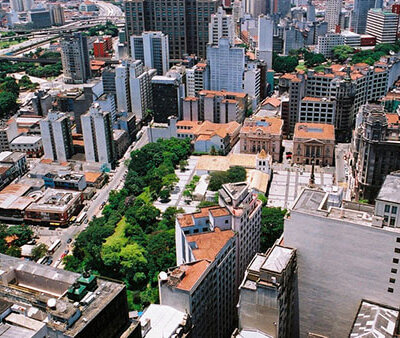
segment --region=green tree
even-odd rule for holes
[[[48,248],[46,244],[42,243],[40,243],[40,244],[33,248],[32,251],[32,259],[36,261],[46,255]]]
[[[14,93],[10,92],[4,91],[0,93],[0,118],[3,118],[8,116],[11,112],[15,111],[18,107],[17,101],[17,97]]]
[[[279,56],[275,54],[274,54],[272,67],[275,72],[282,73],[289,73],[295,71],[296,67],[298,66],[299,62],[298,58],[295,56]]]
[[[170,197],[170,190],[168,189],[164,189],[160,191],[160,195],[161,201],[168,201]]]
[[[308,52],[304,54],[305,65],[308,67],[314,67],[320,65],[325,62],[326,62],[326,59],[323,54],[317,53]]]
[[[238,166],[234,166],[227,170],[228,178],[228,182],[241,182],[246,180],[246,171],[244,167]]]
[[[287,210],[285,209],[264,206],[262,209],[261,223],[260,252],[264,252],[274,244],[275,242],[283,233],[284,217],[286,214]]]
[[[346,61],[354,52],[354,49],[351,47],[347,45],[338,45],[340,46],[335,46],[333,49],[333,58],[339,62],[342,63]]]

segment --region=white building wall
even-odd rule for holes
[[[117,66],[115,70],[116,74],[115,79],[116,91],[117,103],[116,101],[118,111],[122,111],[126,112],[130,111],[129,102],[129,98],[128,75],[128,71],[127,64],[123,62],[122,64]]]

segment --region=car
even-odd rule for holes
[[[84,224],[87,224],[88,223],[88,219],[87,218],[84,222]]]
[[[52,257],[51,257],[47,260],[46,265],[51,265],[53,261]]]
[[[64,251],[65,256],[66,255],[70,252],[69,251],[68,249]]]
[[[67,240],[67,244],[71,243],[72,242],[72,238],[70,238]]]

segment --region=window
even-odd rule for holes
[[[400,253],[400,248],[395,248],[394,251],[396,253]]]
[[[400,237],[397,237],[396,242],[400,243],[398,242],[400,242]]]
[[[384,209],[386,213],[389,213],[390,211],[390,205],[385,205],[385,209]]]
[[[391,293],[393,293],[394,289],[392,288],[388,288],[388,292]]]
[[[398,264],[399,263],[399,259],[397,258],[393,258],[393,263]]]
[[[391,213],[393,214],[397,214],[397,206],[392,206]]]
[[[397,274],[395,273],[397,273],[397,269],[393,268],[391,269],[391,273]]]
[[[395,279],[394,278],[390,278],[389,281],[391,283],[395,283]]]
[[[394,226],[395,224],[395,218],[391,217],[390,220],[390,226]]]
[[[193,233],[198,233],[199,231],[199,229],[195,229],[194,228]]]

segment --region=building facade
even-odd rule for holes
[[[400,228],[400,200],[398,192],[398,188],[400,183],[400,172],[396,171],[386,176],[385,180],[375,201],[375,214],[383,218],[383,224],[390,227]]]
[[[361,34],[365,34],[366,28],[368,11],[372,8],[382,8],[383,4],[383,0],[354,0],[354,6],[351,17],[351,30],[356,33]]]
[[[208,43],[214,45],[218,45],[220,38],[226,38],[229,40],[230,44],[234,44],[235,32],[235,28],[232,16],[227,14],[223,7],[219,7],[217,12],[211,15],[211,21],[209,25],[209,36]]]
[[[384,11],[381,9],[372,9],[368,11],[366,27],[366,34],[376,37],[376,43],[395,43],[397,40],[397,36],[399,21],[399,15],[395,13]]]
[[[202,90],[209,90],[210,84],[210,72],[209,74],[210,69],[207,61],[203,62],[200,62],[191,68],[186,70],[186,93],[187,97],[196,97],[198,93]]]
[[[333,124],[335,123],[336,105],[336,101],[332,101],[324,97],[321,98],[317,97],[307,97],[302,98],[300,105],[299,116],[299,122],[320,123]]]
[[[274,161],[278,161],[280,160],[283,135],[282,134],[283,120],[276,118],[251,117],[245,120],[240,132],[240,153],[249,153],[256,154],[263,150],[264,150],[271,155]]]
[[[44,157],[55,161],[64,162],[71,158],[74,152],[72,139],[71,124],[68,114],[57,112],[49,112],[46,118],[40,121],[40,128],[44,151]]]
[[[335,134],[334,126],[329,124],[311,123],[296,123],[293,141],[293,153],[292,162],[299,164],[311,164],[313,160],[315,165],[328,165],[332,166],[334,162]]]

